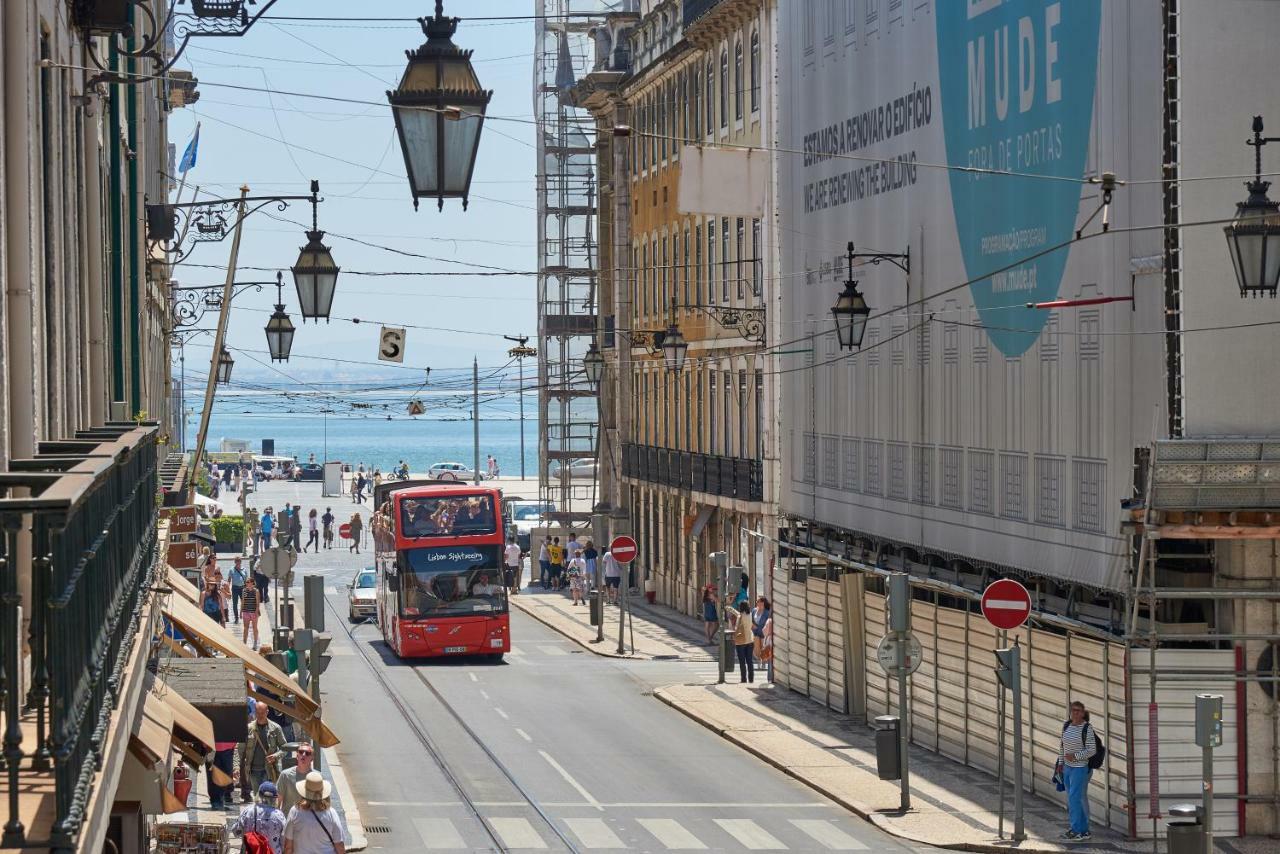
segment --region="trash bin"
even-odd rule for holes
[[[735,645],[733,641],[733,637],[732,630],[724,629],[721,633],[722,642],[724,650],[724,673],[732,673],[737,666]]]
[[[1174,804],[1169,810],[1167,825],[1167,854],[1202,854],[1204,848],[1202,808],[1199,804]]]
[[[883,780],[897,780],[901,778],[900,735],[900,721],[898,716],[885,715],[874,718],[876,747],[877,769],[879,778]]]
[[[601,603],[598,591],[592,590],[589,596],[589,621],[592,626],[596,626],[600,625],[601,617]]]

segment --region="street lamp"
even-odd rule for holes
[[[1280,205],[1270,200],[1267,194],[1270,183],[1261,179],[1261,149],[1266,143],[1280,141],[1280,137],[1267,138],[1262,136],[1263,120],[1261,116],[1254,116],[1252,128],[1255,138],[1245,143],[1255,148],[1255,180],[1245,185],[1249,191],[1249,198],[1236,206],[1236,218],[1224,228],[1229,251],[1242,297],[1268,295],[1274,298],[1280,285]]]
[[[682,372],[688,348],[688,343],[673,319],[668,326],[663,338],[662,346],[665,366],[669,372],[676,373]]]
[[[409,62],[397,89],[387,92],[402,150],[416,211],[420,198],[436,198],[441,210],[445,198],[461,198],[465,211],[484,115],[493,91],[482,89],[470,60],[472,51],[459,48],[451,41],[460,19],[443,15],[443,0],[436,0],[434,17],[418,19],[428,40],[415,51],[405,51]]]
[[[218,359],[216,373],[216,382],[220,384],[229,384],[231,379],[231,374],[234,362],[230,354],[224,346],[220,352]]]
[[[602,377],[604,366],[604,358],[597,345],[593,340],[583,358],[584,371],[589,383],[594,387],[598,388]]]
[[[316,320],[323,319],[328,322],[340,267],[335,264],[330,249],[322,243],[324,232],[318,229],[317,214],[319,183],[313,180],[311,184],[311,199],[313,211],[313,228],[306,232],[308,243],[301,250],[297,263],[291,268],[294,278],[299,301],[300,311],[304,323],[308,318]]]
[[[288,361],[295,329],[288,315],[284,310],[282,294],[282,274],[277,272],[277,302],[275,309],[265,328],[269,349],[270,356],[272,361]]]
[[[871,311],[864,298],[857,288],[857,281],[853,279],[853,268],[854,246],[850,241],[848,247],[848,257],[849,273],[843,290],[832,309],[839,344],[842,349],[850,350],[860,348],[866,329],[867,322]]]

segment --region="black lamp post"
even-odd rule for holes
[[[231,375],[234,362],[230,354],[224,346],[219,355],[217,366],[216,378],[216,382],[220,384],[229,384],[231,379]]]
[[[848,248],[848,257],[849,273],[844,288],[832,310],[839,344],[842,349],[850,350],[860,348],[866,329],[867,322],[871,311],[864,298],[857,288],[857,282],[853,277],[854,244],[849,241]]]
[[[472,51],[458,48],[452,41],[459,19],[443,16],[443,0],[436,0],[434,17],[418,19],[428,40],[416,50],[405,52],[409,62],[397,89],[387,92],[404,157],[415,209],[420,198],[436,198],[440,210],[446,198],[461,198],[465,211],[484,115],[493,91],[482,89],[470,60]]]
[[[1280,141],[1280,137],[1263,137],[1263,118],[1255,115],[1252,126],[1254,138],[1246,143],[1255,148],[1255,180],[1245,184],[1250,196],[1237,205],[1235,219],[1224,228],[1229,251],[1242,297],[1266,295],[1275,298],[1280,284],[1280,206],[1266,195],[1271,182],[1261,180],[1261,150],[1267,143]]]
[[[313,215],[313,229],[306,232],[308,243],[302,248],[297,262],[291,269],[293,274],[299,302],[300,311],[304,324],[307,319],[328,321],[336,287],[336,282],[340,269],[335,263],[329,248],[322,243],[324,232],[318,229],[317,214],[319,183],[313,180],[311,184]]]
[[[602,377],[604,366],[604,358],[597,345],[593,340],[583,358],[583,367],[588,380],[593,387],[598,388]]]
[[[278,295],[275,310],[265,327],[265,331],[268,343],[270,356],[272,361],[288,361],[295,329],[288,315],[284,310],[282,294],[282,274],[277,272],[277,287]]]

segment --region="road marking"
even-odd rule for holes
[[[507,655],[515,656],[524,655],[524,650],[521,648],[512,647],[511,649],[507,651]]]
[[[538,648],[543,654],[550,655],[569,655],[568,651],[558,646],[542,645],[538,646]]]
[[[451,820],[444,818],[414,818],[413,823],[422,841],[424,848],[432,850],[465,850],[467,847],[463,838]]]
[[[519,817],[511,818],[504,818],[492,817],[487,820],[496,833],[501,837],[504,847],[516,849],[544,849],[548,846],[537,833],[527,819]]]
[[[468,672],[469,679],[473,682],[478,682],[478,678],[474,672]]]
[[[579,839],[584,847],[588,849],[623,849],[627,847],[619,837],[609,828],[604,819],[594,818],[567,818],[563,821]]]
[[[487,692],[480,688],[479,692],[481,695],[483,699],[488,700],[490,699],[489,694],[488,696]]]
[[[515,728],[515,732],[528,742],[532,743],[532,739],[522,728]]]
[[[502,709],[498,707],[494,707],[494,711],[505,720],[509,720],[509,716]]]
[[[787,846],[763,829],[754,821],[750,819],[715,819],[715,823],[732,836],[745,848],[749,850],[785,850]]]
[[[563,779],[573,787],[583,798],[586,801],[598,810],[603,811],[604,807],[549,754],[543,750],[539,750],[539,754],[561,775]]]
[[[803,832],[830,850],[852,851],[867,850],[868,846],[846,833],[830,821],[818,819],[791,819],[790,823]]]
[[[328,586],[325,588],[325,592],[330,595],[337,595],[339,591],[336,586]]]
[[[637,819],[638,823],[651,833],[657,840],[669,850],[704,850],[708,847],[674,819]]]

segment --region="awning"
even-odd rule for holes
[[[150,693],[145,693],[142,711],[135,718],[128,749],[144,766],[153,767],[169,756],[173,726],[173,716],[167,705]]]
[[[698,542],[702,533],[716,508],[709,506],[703,506],[700,509],[690,529],[689,536],[694,542]]]
[[[204,764],[204,754],[213,749],[210,722],[172,691],[163,699],[148,688],[144,693],[143,706],[135,719],[129,742],[129,761],[137,762],[136,770],[127,769],[121,783],[122,791],[135,793],[148,813],[172,813],[186,810],[186,805],[177,799],[167,786],[171,748],[176,748],[189,760],[198,766]],[[209,732],[208,751],[200,744],[198,753],[185,739],[194,738],[190,730]],[[233,781],[221,769],[213,768],[214,781],[220,785],[231,785]]]
[[[196,749],[202,754],[206,754],[216,749],[212,721],[177,692],[168,687],[163,681],[157,681],[152,688],[154,696],[160,699],[170,710],[175,727],[188,745]],[[180,736],[175,733],[175,740]]]
[[[214,651],[242,660],[249,680],[284,698],[291,697],[295,704],[291,706],[248,690],[249,695],[297,721],[323,747],[334,746],[340,741],[319,718],[320,706],[296,682],[222,626],[203,613],[185,594],[194,588],[183,579],[174,579],[171,569],[169,581],[175,592],[162,607],[162,614],[177,627],[202,656],[209,657]]]

